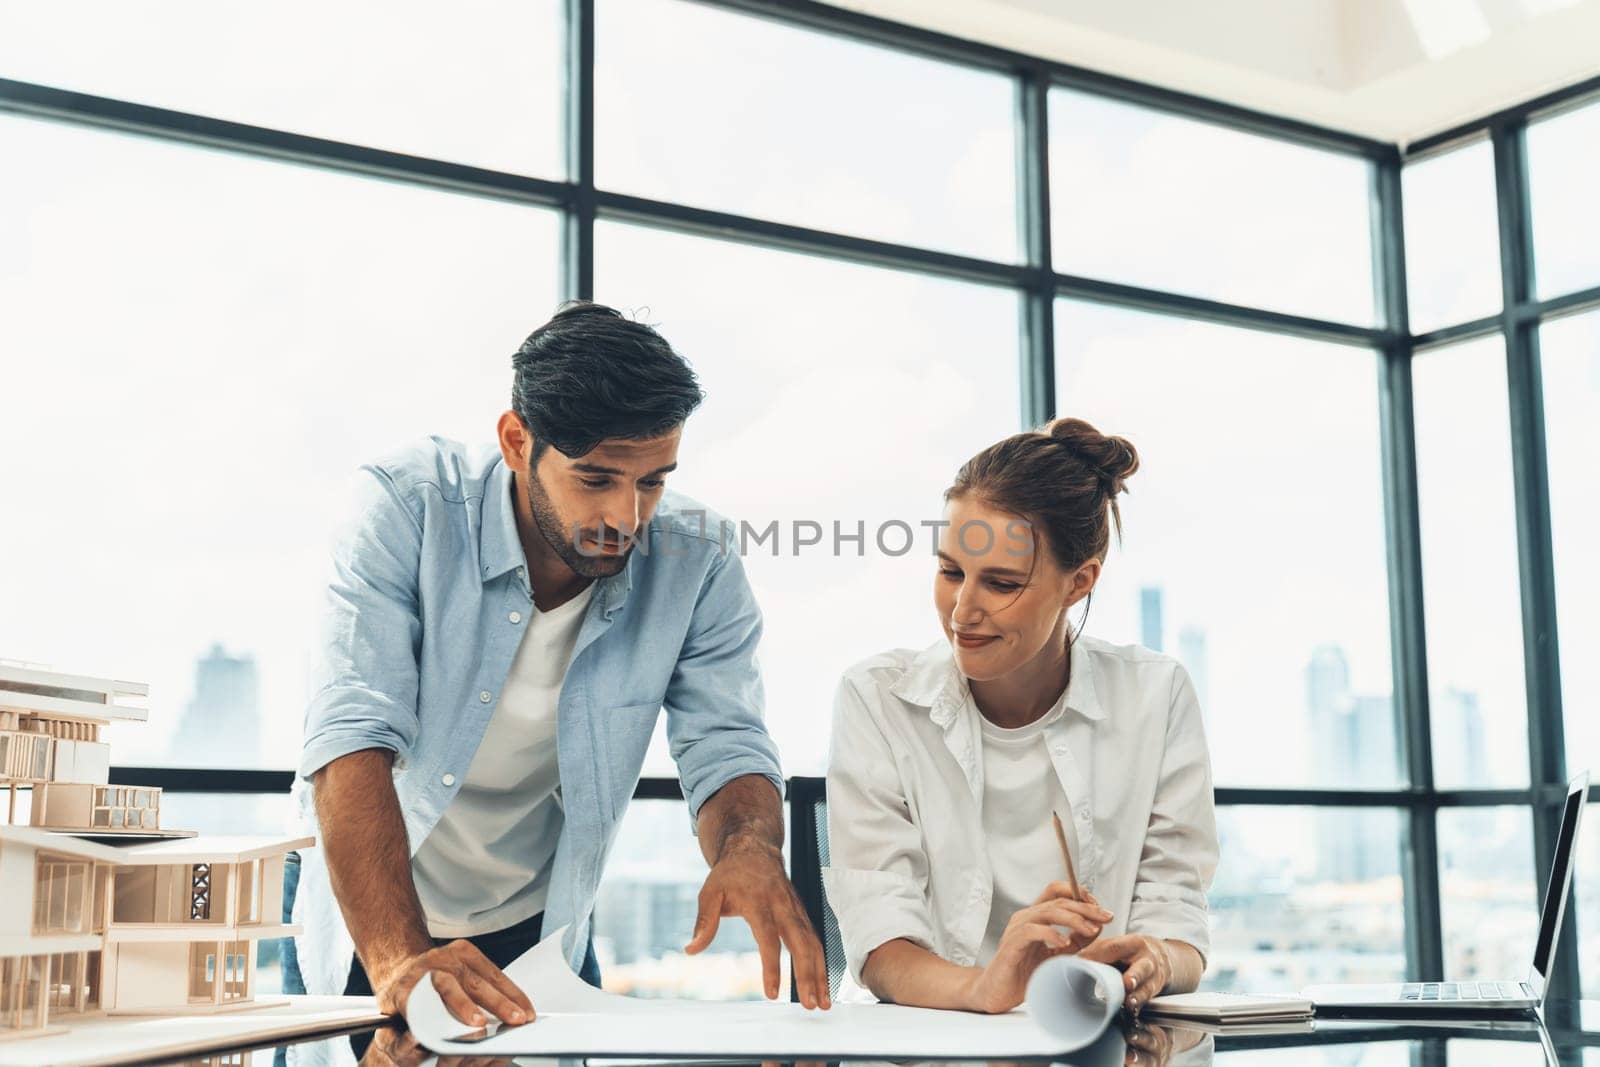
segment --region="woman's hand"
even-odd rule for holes
[[[1129,934],[1110,938],[1086,947],[1079,955],[1083,958],[1119,967],[1124,973],[1125,1007],[1136,1015],[1148,1001],[1162,992],[1172,980],[1174,966],[1171,952],[1165,942],[1150,936]]]
[[[1058,899],[1071,901],[1080,899],[1098,909],[1100,905],[1098,900],[1086,889],[1080,889],[1081,897],[1074,897],[1071,885],[1064,881],[1056,881],[1048,884],[1034,903],[1039,904]]]
[[[988,1013],[1002,1013],[1012,1010],[1022,1002],[1029,979],[1039,964],[1053,956],[1076,953],[1094,942],[1112,915],[1094,903],[1050,897],[1048,890],[1039,903],[1016,912],[1009,921],[993,960],[973,976],[964,992],[963,1003],[967,1010]]]

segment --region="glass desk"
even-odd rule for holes
[[[1078,1067],[1201,1067],[1208,1065],[1325,1065],[1339,1067],[1600,1067],[1600,1000],[1548,1004],[1543,1024],[1517,1019],[1458,1018],[1434,1021],[1353,1019],[1318,1019],[1310,1032],[1261,1034],[1211,1033],[1147,1021],[1135,1027],[1115,1027],[1092,1047],[1057,1062]],[[491,1058],[435,1061],[401,1030],[387,1027],[357,1031],[367,1048],[361,1067],[420,1067],[434,1061],[442,1067],[492,1067],[513,1062],[537,1063],[545,1067],[648,1067],[650,1063],[683,1064],[685,1060],[506,1061]],[[211,1057],[149,1062],[214,1067],[297,1067],[354,1063],[350,1033],[291,1044],[222,1052]],[[953,1065],[976,1061],[942,1061]],[[847,1061],[865,1067],[869,1061]],[[721,1061],[731,1067],[741,1061]]]

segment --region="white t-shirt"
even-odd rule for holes
[[[979,714],[982,742],[983,778],[982,823],[993,880],[993,895],[978,962],[983,966],[993,959],[1008,922],[1018,910],[1031,906],[1050,882],[1063,880],[1066,873],[1053,827],[1052,812],[1071,812],[1047,748],[1046,730],[1065,713],[1065,692],[1049,712],[1034,722],[1014,730],[1001,727]],[[1063,820],[1076,866],[1078,849],[1069,816]]]
[[[543,911],[548,894],[550,869],[563,823],[557,750],[557,707],[564,679],[594,586],[592,582],[581,594],[547,613],[531,607],[528,623],[496,707],[461,788],[413,858],[412,872],[432,937],[459,938],[502,930]]]

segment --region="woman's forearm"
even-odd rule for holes
[[[956,965],[903,938],[884,943],[869,954],[862,970],[862,978],[868,989],[881,1001],[910,1006],[970,1010],[970,992],[982,969]]]
[[[1204,964],[1198,949],[1186,942],[1175,940],[1166,940],[1162,943],[1167,947],[1172,974],[1163,993],[1185,993],[1194,991],[1198,986],[1204,970]]]

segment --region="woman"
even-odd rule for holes
[[[945,639],[922,651],[894,650],[847,670],[837,694],[828,784],[831,866],[823,873],[854,979],[883,1001],[1001,1013],[1020,1004],[1033,969],[1050,956],[1073,953],[1123,968],[1127,1007],[1135,1013],[1156,994],[1195,989],[1208,947],[1206,892],[1218,858],[1211,775],[1196,693],[1184,669],[1173,658],[1136,646],[1119,646],[1071,632],[1068,609],[1089,597],[1101,574],[1113,522],[1122,534],[1116,497],[1140,464],[1132,445],[1077,419],[1058,419],[1042,430],[1013,435],[972,457],[946,492],[933,596]],[[1083,896],[1075,899],[1051,822],[1058,811]]]

